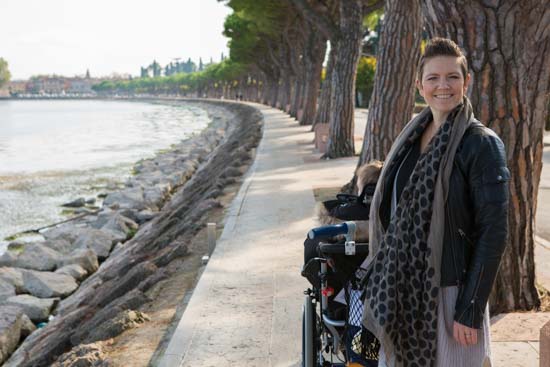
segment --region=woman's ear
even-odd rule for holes
[[[416,79],[415,83],[417,90],[418,88],[419,93],[423,98],[424,96],[424,95],[421,81],[417,79]]]
[[[471,78],[471,76],[469,72],[466,76],[464,83],[464,93],[466,93],[467,89],[468,89]]]

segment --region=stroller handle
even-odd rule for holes
[[[315,228],[310,230],[308,234],[309,239],[324,238],[332,237],[343,234],[346,236],[346,241],[352,241],[354,238],[356,226],[354,221],[348,221],[343,223],[335,225],[329,225]]]

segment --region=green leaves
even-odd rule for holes
[[[0,58],[0,87],[10,81],[11,75],[8,69],[8,65],[7,61],[2,58]]]

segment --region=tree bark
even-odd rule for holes
[[[302,63],[300,61],[301,52],[297,51],[299,47],[303,47],[303,42],[298,42],[298,38],[296,38],[296,43],[293,48],[289,46],[289,56],[288,63],[290,67],[294,72],[294,77],[292,85],[292,91],[290,101],[290,108],[289,115],[297,119],[298,114],[298,110],[300,107],[300,94],[302,85],[301,85],[303,77],[302,71],[303,67]]]
[[[476,114],[481,121],[497,132],[506,145],[508,164],[511,171],[509,212],[509,243],[504,254],[495,287],[490,300],[493,312],[502,312],[516,310],[529,310],[539,306],[539,301],[535,286],[534,243],[536,204],[542,166],[543,130],[547,117],[550,86],[550,28],[547,23],[550,18],[550,7],[541,0],[505,1],[469,0],[465,1],[449,0],[444,3],[432,0],[423,0],[423,12],[428,21],[427,28],[430,35],[447,37],[456,41],[466,52],[472,78],[469,94]]]
[[[317,108],[317,102],[321,79],[322,65],[326,51],[326,39],[319,33],[312,29],[310,29],[308,44],[304,52],[306,70],[305,71],[305,79],[303,97],[303,112],[302,117],[300,120],[300,125],[312,125],[315,120],[315,116]]]
[[[269,80],[269,90],[270,88],[269,95],[269,104],[270,106],[275,108],[277,104],[279,92],[279,79],[280,78],[276,77]]]
[[[320,100],[315,119],[315,124],[320,123],[329,123],[329,116],[331,108],[331,81],[334,63],[335,54],[334,49],[331,44],[331,46],[327,63],[325,77],[324,81],[322,83],[321,89]]]
[[[363,3],[359,0],[340,1],[339,18],[339,36],[330,43],[335,49],[335,60],[331,83],[331,91],[332,99],[329,124],[329,136],[326,157],[333,158],[351,156],[355,154],[354,143],[354,114],[355,86],[357,66],[360,55],[362,37]]]
[[[261,94],[262,92],[261,99],[261,103],[263,104],[268,105],[270,98],[269,99],[270,93],[270,87],[268,75],[264,74],[264,77],[262,81],[262,85]]]
[[[384,160],[396,137],[400,132],[405,124],[412,116],[414,105],[416,72],[420,54],[420,46],[422,27],[422,18],[419,0],[402,1],[398,0],[388,0],[385,5],[384,22],[382,26],[378,51],[374,85],[369,105],[367,122],[359,164],[360,165],[375,159]]]

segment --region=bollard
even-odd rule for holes
[[[204,265],[208,262],[215,247],[216,243],[216,224],[214,223],[207,223],[207,254],[203,255],[201,259],[203,265]]]
[[[207,223],[207,234],[208,250],[208,254],[210,257],[216,245],[216,224],[214,223]]]
[[[540,353],[539,358],[540,356],[540,362],[539,367],[550,367],[550,320],[540,330],[539,349]]]

